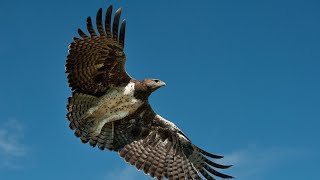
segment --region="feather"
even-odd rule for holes
[[[79,27],[78,32],[78,34],[84,39],[89,39],[89,38]]]
[[[227,165],[229,166],[223,165],[221,165],[211,161],[204,157],[202,157],[204,161],[205,162],[210,165],[216,168],[222,169],[226,169],[232,167],[232,165]]]
[[[126,21],[125,19],[124,19],[121,24],[119,38],[119,44],[124,48],[125,35]]]
[[[90,32],[91,37],[96,37],[97,35],[94,30],[92,23],[92,22],[90,15],[87,19],[87,27],[89,34]]]
[[[208,180],[216,180],[208,174],[205,170],[201,168],[200,170],[199,168],[199,172]]]
[[[104,37],[105,36],[105,32],[103,28],[102,19],[102,8],[100,8],[97,13],[96,18],[96,23],[97,29],[101,37]]]
[[[215,170],[204,164],[203,166],[206,170],[214,175],[222,178],[227,179],[234,178],[232,176],[226,175]]]
[[[114,16],[113,25],[112,34],[113,32],[113,39],[116,41],[118,41],[118,30],[120,17],[122,9],[120,7],[116,12]]]
[[[111,35],[111,23],[112,9],[112,5],[110,5],[107,10],[106,12],[105,25],[105,30],[107,34],[108,39],[109,38],[113,37]]]
[[[203,150],[198,147],[196,148],[200,151],[199,152],[206,156],[216,159],[220,159],[224,157],[223,156],[212,154],[207,152]]]

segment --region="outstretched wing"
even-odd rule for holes
[[[74,42],[71,43],[69,47],[69,53],[67,57],[66,68],[66,73],[68,73],[68,78],[69,86],[75,91],[98,96],[102,94],[110,87],[128,83],[131,78],[125,71],[125,64],[126,58],[123,51],[124,47],[126,21],[122,20],[119,33],[119,23],[121,11],[120,7],[116,12],[113,20],[113,24],[111,27],[112,6],[109,6],[106,13],[105,22],[105,27],[103,27],[102,18],[102,9],[99,9],[96,16],[96,23],[98,34],[95,31],[93,27],[91,17],[87,17],[87,28],[90,35],[86,35],[81,29],[77,29],[81,38],[74,38]]]
[[[172,123],[155,114],[149,105],[146,105],[138,112],[133,116],[119,124],[115,127],[113,150],[118,151],[121,157],[123,158],[132,165],[134,165],[137,169],[142,170],[147,174],[158,179],[163,179],[164,177],[170,180],[177,179],[214,179],[215,176],[222,178],[231,178],[233,177],[219,172],[214,168],[225,169],[231,167],[216,163],[209,158],[218,159],[222,158],[222,156],[211,154],[197,147]]]
[[[170,180],[183,179],[203,179],[214,180],[214,176],[222,178],[231,178],[233,177],[219,172],[214,168],[221,169],[226,169],[230,167],[216,163],[211,159],[219,159],[224,157],[209,153],[195,146],[175,125],[156,114],[152,109],[148,103],[146,103],[138,109],[135,113],[128,116],[121,120],[105,124],[99,135],[91,137],[86,137],[76,131],[75,134],[81,139],[83,143],[88,143],[94,147],[98,147],[102,150],[107,149],[119,152],[120,156],[132,165],[134,165],[137,169],[142,170],[147,174],[158,179],[163,179],[164,177]]]

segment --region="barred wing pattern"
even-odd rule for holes
[[[183,179],[200,179],[203,177],[210,180],[214,180],[214,176],[222,178],[232,178],[231,176],[218,172],[213,168],[224,169],[232,167],[218,164],[208,158],[219,159],[223,157],[223,156],[212,154],[205,151],[192,144],[190,140],[179,130],[167,123],[169,122],[153,112],[150,106],[145,106],[142,111],[138,112],[125,121],[118,122],[115,129],[115,142],[119,142],[117,146],[114,146],[114,150],[119,152],[121,157],[125,159],[129,163],[152,177],[159,179],[163,179],[164,177],[170,180]]]
[[[110,87],[128,83],[131,78],[125,71],[125,64],[126,58],[123,51],[124,47],[126,21],[122,20],[119,33],[119,23],[121,12],[121,8],[117,10],[114,16],[112,28],[111,25],[112,5],[107,9],[105,21],[105,28],[103,27],[102,20],[102,8],[97,12],[96,21],[97,30],[99,34],[96,33],[93,27],[91,17],[87,17],[87,28],[90,35],[86,35],[81,29],[78,29],[78,33],[82,39],[78,38],[74,38],[74,42],[71,43],[69,47],[69,55],[67,56],[66,73],[68,73],[68,81],[70,87],[78,92],[83,92],[87,94],[99,96],[103,94]]]

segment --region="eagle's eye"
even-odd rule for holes
[[[155,79],[154,82],[158,83],[160,80]]]

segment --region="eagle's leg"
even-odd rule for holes
[[[122,119],[128,115],[130,113],[126,112],[120,112],[118,113],[113,115],[107,118],[102,119],[99,123],[97,127],[94,132],[98,134],[102,131],[101,130],[105,124],[116,121]]]
[[[118,112],[118,113],[102,119],[87,119],[86,125],[87,124],[89,125],[87,135],[89,135],[91,137],[99,135],[104,125],[108,123],[116,121],[122,119],[128,115],[130,113],[126,112]]]
[[[96,112],[98,109],[98,107],[93,107],[88,110],[82,115],[81,116],[79,120],[80,121],[84,121],[82,122],[87,121],[91,119],[90,116],[92,116],[94,112]]]
[[[89,108],[79,119],[79,121],[82,125],[82,127],[81,132],[82,136],[88,137],[92,137],[94,134],[93,133],[96,128],[99,124],[99,120],[95,115],[94,113],[98,110],[98,107],[91,107],[93,108]],[[98,135],[97,133],[96,135]]]

